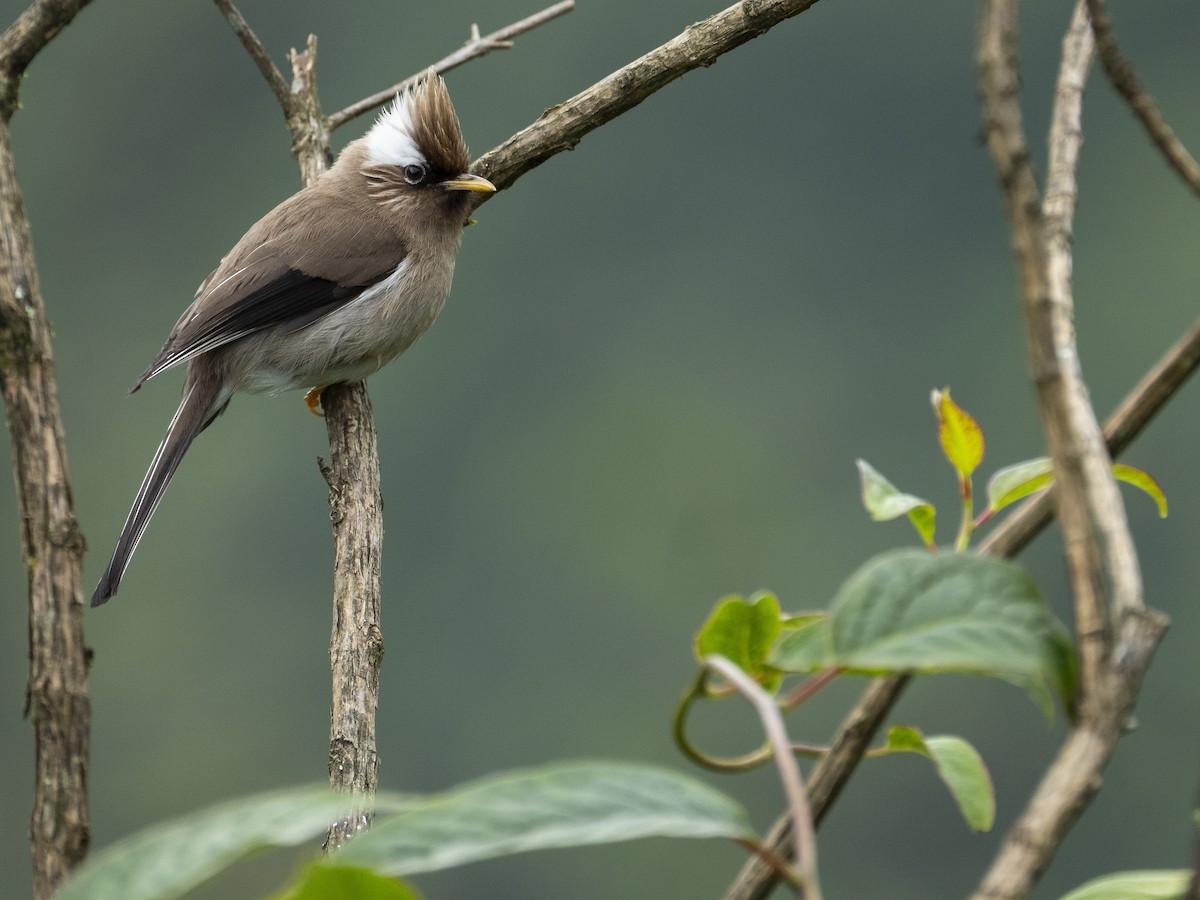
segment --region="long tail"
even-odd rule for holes
[[[214,389],[204,380],[189,378],[182,400],[151,462],[122,530],[111,559],[91,599],[92,608],[101,605],[117,593],[123,575],[137,546],[178,466],[195,437],[220,413],[228,400],[228,395]]]

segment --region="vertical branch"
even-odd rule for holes
[[[1071,580],[1081,664],[1078,719],[1018,820],[1010,830],[974,898],[1026,898],[1068,832],[1098,789],[1102,774],[1129,719],[1145,671],[1166,626],[1165,618],[1144,609],[1137,559],[1104,439],[1087,396],[1074,343],[1071,238],[1076,191],[1075,172],[1081,141],[1082,88],[1094,49],[1083,0],[1079,0],[1064,44],[1049,141],[1049,176],[1045,203],[1039,201],[1020,116],[1016,54],[1016,3],[1012,0],[984,0],[979,57],[988,142],[1006,199],[1020,273],[1022,301],[1033,374],[1048,448],[1054,464],[1058,510]]]
[[[334,617],[330,645],[330,657],[333,685],[330,732],[329,777],[334,789],[364,795],[361,811],[332,825],[325,846],[332,850],[368,824],[370,800],[377,788],[379,767],[375,729],[380,667],[384,650],[380,625],[381,601],[380,576],[383,529],[377,439],[368,395],[363,382],[328,387],[322,396],[330,444],[330,462],[321,466],[330,490],[330,511],[335,547]]]
[[[7,121],[0,124],[0,374],[16,471],[22,558],[26,563],[29,603],[29,679],[26,704],[35,734],[35,789],[31,828],[35,898],[46,898],[86,853],[90,835],[87,788],[87,769],[90,747],[90,704],[87,682],[87,650],[84,644],[81,576],[84,540],[76,520],[68,478],[65,435],[60,416],[49,328],[38,286],[30,234],[14,170]]]
[[[378,784],[379,765],[376,744],[376,715],[383,644],[380,623],[380,569],[383,522],[376,429],[364,382],[328,387],[321,397],[330,444],[330,460],[320,466],[330,489],[330,515],[334,540],[333,621],[329,649],[332,683],[330,722],[329,778],[332,788],[363,796],[363,807],[329,827],[325,847],[334,850],[350,836],[369,825],[369,808]],[[293,104],[285,111],[304,185],[311,184],[332,162],[329,130],[318,99],[315,73],[316,37],[310,35],[305,52],[291,51]]]
[[[87,775],[90,750],[90,703],[87,680],[88,651],[84,643],[81,575],[85,543],[75,516],[67,466],[65,433],[60,415],[50,329],[39,287],[30,229],[16,175],[8,124],[18,105],[19,81],[36,54],[86,5],[87,0],[60,0],[33,4],[0,37],[0,390],[3,394],[13,453],[20,525],[21,555],[26,567],[29,609],[29,674],[27,708],[35,736],[34,803],[30,822],[34,898],[45,900],[86,853],[90,839]]]
[[[383,527],[377,438],[369,399],[364,382],[327,387],[321,398],[330,442],[330,462],[321,461],[321,469],[330,489],[330,512],[335,548],[333,622],[330,644],[332,695],[330,723],[329,777],[333,788],[363,796],[358,810],[330,827],[325,846],[332,850],[369,823],[371,800],[377,788],[379,764],[376,746],[376,719],[380,667],[383,654],[380,574]],[[316,37],[310,34],[305,51],[291,51],[292,78],[290,87],[251,28],[230,0],[214,0],[278,100],[287,122],[303,185],[310,184],[331,165],[330,133],[333,127],[393,96],[395,88],[372,96],[330,118],[321,111],[316,82]],[[562,2],[483,39],[476,34],[464,54],[444,60],[441,65],[453,65],[505,46],[506,41],[570,9],[574,3]]]

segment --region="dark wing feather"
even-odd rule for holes
[[[322,180],[287,200],[249,230],[201,287],[194,302],[176,324],[159,354],[134,384],[132,390],[165,369],[265,328],[286,324],[288,331],[300,329],[355,299],[362,291],[389,276],[406,256],[403,242],[368,199],[361,203],[329,191]]]

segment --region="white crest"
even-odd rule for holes
[[[427,165],[427,161],[412,136],[414,91],[410,90],[396,96],[394,102],[382,112],[366,136],[367,149],[372,163],[379,165],[403,166],[411,164]]]

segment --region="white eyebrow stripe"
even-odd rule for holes
[[[401,166],[411,164],[428,164],[412,136],[412,94],[406,93],[397,97],[394,102],[382,112],[366,136],[366,146],[371,162],[377,165],[388,165]]]

